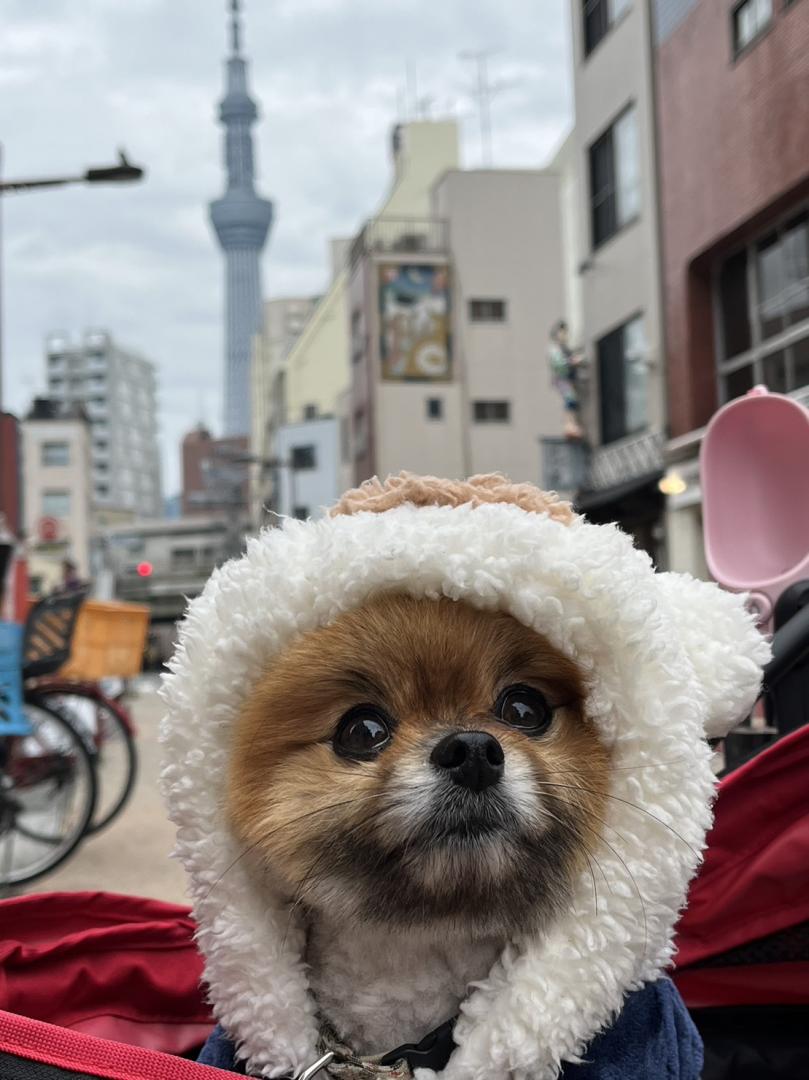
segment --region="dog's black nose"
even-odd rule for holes
[[[479,731],[462,731],[448,734],[436,745],[431,754],[431,761],[436,767],[447,771],[455,783],[478,792],[498,783],[504,773],[504,755],[502,747],[493,735]]]

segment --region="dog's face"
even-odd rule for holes
[[[576,666],[541,637],[506,614],[479,611],[463,603],[384,595],[306,635],[288,648],[251,692],[235,732],[228,782],[228,811],[231,825],[251,857],[286,885],[290,899],[306,908],[330,912],[332,917],[404,927],[447,927],[482,933],[509,933],[538,928],[565,906],[575,874],[586,868],[599,836],[609,778],[609,754],[584,714],[582,681]]]

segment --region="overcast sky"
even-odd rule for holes
[[[221,410],[223,262],[207,221],[207,201],[223,192],[222,149],[214,108],[222,90],[226,21],[224,0],[0,0],[0,129],[6,178],[33,177],[84,171],[88,165],[113,163],[117,146],[149,171],[146,183],[129,187],[78,187],[8,196],[3,206],[5,406],[20,413],[44,384],[43,340],[51,329],[79,334],[87,327],[101,326],[157,363],[166,494],[179,489],[179,439],[200,417],[218,430]],[[327,238],[353,233],[379,202],[389,181],[388,132],[400,113],[407,62],[415,63],[419,96],[432,99],[431,116],[454,114],[462,121],[464,165],[474,166],[481,160],[468,66],[457,58],[462,49],[493,48],[492,80],[503,84],[492,105],[495,166],[543,165],[571,122],[567,0],[245,0],[245,40],[253,92],[262,110],[256,130],[259,191],[276,201],[276,223],[263,259],[265,297],[319,293],[327,283]]]

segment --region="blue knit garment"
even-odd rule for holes
[[[581,1065],[565,1064],[561,1075],[564,1080],[699,1080],[703,1063],[703,1051],[700,1037],[673,983],[667,979],[660,979],[629,995],[619,1016],[612,1026],[593,1039]],[[233,1044],[219,1025],[209,1037],[198,1059],[200,1063],[243,1074],[243,1063],[236,1063]]]

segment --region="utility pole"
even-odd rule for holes
[[[495,50],[489,49],[483,50],[465,50],[459,54],[462,60],[472,62],[476,68],[476,88],[472,95],[476,98],[478,108],[481,146],[481,160],[484,167],[491,167],[492,161],[491,100],[497,89],[489,83],[488,60]]]

